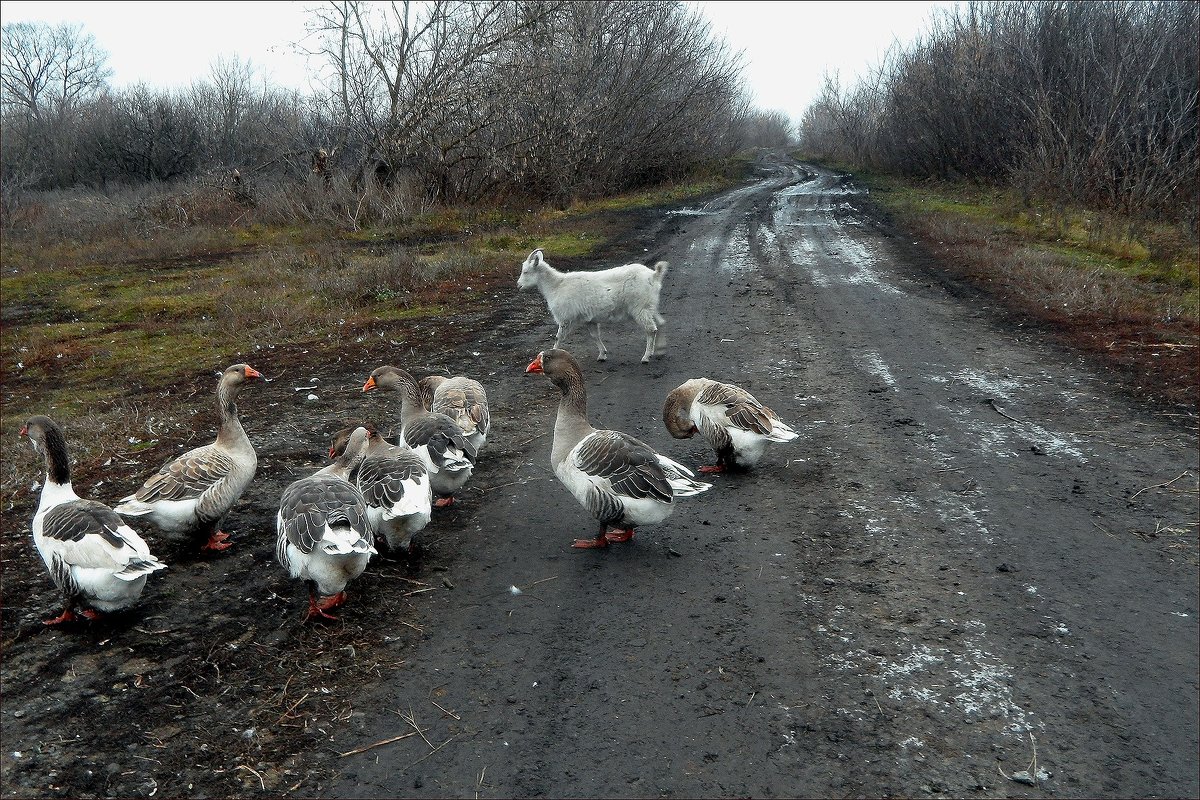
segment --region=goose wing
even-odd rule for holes
[[[282,497],[278,517],[280,551],[287,542],[306,555],[311,554],[324,537],[327,527],[346,524],[354,531],[362,533],[368,530],[363,495],[355,486],[336,476],[318,474],[295,482],[286,489]]]
[[[105,569],[120,572],[129,568],[160,568],[164,567],[151,554],[145,541],[108,506],[94,501],[82,499],[58,505],[48,511],[41,520],[40,531],[45,547],[66,566]]]
[[[440,470],[447,458],[447,454],[456,449],[473,463],[477,456],[476,449],[468,442],[461,428],[445,414],[421,414],[405,427],[403,434],[404,441],[411,448],[427,447],[433,465]]]
[[[667,503],[672,502],[672,490],[656,452],[638,439],[617,431],[601,430],[587,436],[579,443],[571,454],[572,463],[585,474],[609,485],[613,494],[632,499],[649,499]]]
[[[424,465],[418,456],[406,448],[396,448],[384,455],[368,457],[361,466],[358,475],[358,485],[367,503],[378,508],[392,508],[405,496],[406,483],[423,478],[427,473]]]
[[[477,432],[486,436],[490,426],[490,414],[485,390],[476,380],[464,378],[453,378],[440,384],[435,391],[432,404],[432,411],[449,416],[467,433]]]
[[[154,475],[147,480],[134,496],[139,502],[150,503],[161,500],[186,500],[196,498],[233,472],[235,468],[234,460],[213,445],[209,445],[189,452],[167,463]]]
[[[765,436],[770,435],[774,422],[777,418],[773,411],[759,403],[750,393],[734,385],[716,382],[712,382],[697,395],[697,402],[704,406],[723,409],[723,424],[745,431]]]

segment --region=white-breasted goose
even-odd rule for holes
[[[485,389],[479,381],[463,376],[448,377],[432,375],[421,379],[418,383],[422,405],[426,410],[447,415],[462,429],[468,441],[478,454],[482,449],[490,429],[490,411]]]
[[[350,436],[342,453],[335,462],[309,476],[294,481],[283,492],[276,521],[277,527],[276,555],[280,565],[293,578],[305,581],[309,589],[309,604],[305,620],[315,615],[336,620],[327,611],[345,603],[347,584],[364,572],[371,555],[375,554],[365,498],[353,482],[354,474],[365,458],[368,433],[366,427],[358,427]]]
[[[629,542],[636,527],[661,522],[673,511],[675,498],[694,495],[709,489],[712,485],[694,480],[690,470],[655,451],[640,440],[621,432],[595,429],[587,419],[586,393],[581,370],[576,360],[565,350],[554,349],[540,352],[526,369],[526,373],[544,373],[562,392],[554,428],[551,461],[556,476],[571,493],[600,523],[600,533],[593,539],[576,539],[573,546],[577,548],[602,548],[613,542]],[[619,532],[607,530],[611,526],[618,528]]]
[[[244,363],[229,366],[218,381],[217,396],[220,421],[215,442],[189,451],[166,463],[134,494],[124,498],[115,510],[126,517],[143,517],[172,538],[202,541],[201,550],[218,551],[231,547],[228,534],[220,530],[221,521],[254,477],[257,461],[254,449],[239,420],[236,401],[245,383],[262,377],[258,371]]]
[[[35,546],[63,599],[63,612],[56,618],[44,622],[53,625],[76,619],[74,608],[79,605],[85,618],[95,619],[103,612],[117,611],[135,603],[142,593],[148,575],[167,566],[152,555],[146,542],[109,507],[99,502],[80,498],[72,488],[66,440],[60,428],[51,418],[39,415],[29,418],[19,433],[28,437],[35,451],[45,456],[46,476],[32,526]]]
[[[398,390],[402,394],[400,439],[422,458],[429,473],[433,493],[438,496],[434,507],[446,507],[454,502],[454,494],[464,486],[472,474],[477,453],[459,426],[447,415],[424,410],[421,404],[418,384],[406,370],[392,366],[383,366],[373,370],[363,388],[363,392],[378,389]]]
[[[683,439],[701,433],[716,453],[717,461],[715,465],[700,467],[700,473],[714,474],[741,467],[749,467],[757,464],[769,442],[789,442],[800,435],[781,420],[776,413],[738,386],[705,378],[696,378],[685,382],[668,394],[663,409],[664,424],[674,438]]]
[[[389,552],[412,554],[412,537],[427,525],[431,518],[432,493],[427,468],[419,456],[406,445],[395,446],[385,441],[376,431],[370,431],[364,460],[357,472],[356,484],[366,500],[368,517],[376,537],[377,547],[381,541]],[[336,433],[329,452],[330,458],[337,458],[344,450],[353,430],[345,429]]]

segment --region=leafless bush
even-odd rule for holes
[[[1142,218],[1196,219],[1200,174],[1200,5],[1188,2],[1147,3],[1125,0],[1096,2],[1025,0],[961,4],[935,18],[927,34],[909,47],[892,51],[867,79],[848,89],[829,79],[821,96],[807,111],[801,126],[803,143],[812,153],[918,177],[961,178],[1010,183],[1026,196],[1095,206]]]
[[[746,114],[741,124],[740,142],[743,146],[771,148],[784,147],[794,144],[794,135],[792,123],[789,117],[782,111],[753,111]]]
[[[430,203],[469,203],[514,195],[561,203],[687,176],[694,167],[731,154],[740,144],[773,145],[788,141],[788,121],[776,112],[752,112],[742,83],[739,57],[711,32],[699,11],[682,3],[653,0],[433,0],[421,3],[343,0],[314,8],[311,24],[324,65],[325,90],[306,96],[270,87],[246,61],[218,59],[208,76],[186,88],[161,90],[141,85],[116,90],[108,86],[104,53],[80,29],[66,37],[6,24],[5,42],[28,41],[59,58],[90,57],[86,81],[62,97],[33,80],[32,60],[4,62],[3,146],[0,150],[0,173],[6,179],[36,172],[40,189],[86,186],[107,190],[126,184],[175,181],[238,170],[244,205],[262,204],[258,219],[277,222],[314,221],[352,229],[399,221],[420,212]],[[155,225],[184,225],[181,204],[156,215]],[[311,155],[323,151],[319,181],[311,181]]]
[[[386,185],[370,176],[356,188],[348,175],[340,173],[332,177],[308,173],[303,179],[277,178],[262,181],[255,193],[257,207],[253,216],[256,221],[271,224],[287,224],[299,220],[354,231],[371,225],[403,223],[428,210],[430,203],[412,181],[394,180]]]

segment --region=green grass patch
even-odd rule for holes
[[[1040,247],[1082,267],[1104,269],[1137,280],[1169,285],[1194,295],[1197,288],[1197,246],[1172,225],[1149,223],[1132,224],[1110,214],[1095,210],[1046,205],[1030,205],[1013,191],[963,184],[921,182],[869,173],[857,173],[872,190],[875,201],[904,220],[922,217],[962,218],[985,224],[1012,241]]]

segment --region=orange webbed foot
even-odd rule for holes
[[[604,535],[607,542],[618,543],[628,542],[633,538],[634,532],[634,528],[630,528],[620,531],[607,531]]]
[[[719,465],[708,465],[699,467],[698,470],[701,474],[722,474],[726,472],[726,468],[722,465],[718,464]]]
[[[446,497],[442,498],[439,498],[434,501],[433,506],[439,508],[443,508],[451,506],[455,503],[455,499],[452,497]]]
[[[337,617],[327,613],[328,609],[335,608],[345,603],[347,597],[344,590],[318,601],[314,591],[310,591],[310,603],[304,618],[305,623],[314,616],[331,620],[337,620]]]
[[[597,537],[590,539],[576,539],[572,546],[573,548],[584,549],[596,549],[608,547],[609,541],[606,534],[602,534]]]
[[[74,612],[70,608],[66,608],[58,617],[47,620],[43,620],[43,624],[47,626],[53,626],[68,622],[74,621],[78,619]]]
[[[230,535],[222,531],[215,531],[210,537],[206,543],[201,547],[201,551],[218,552],[228,549],[233,546],[233,542],[229,541]]]

